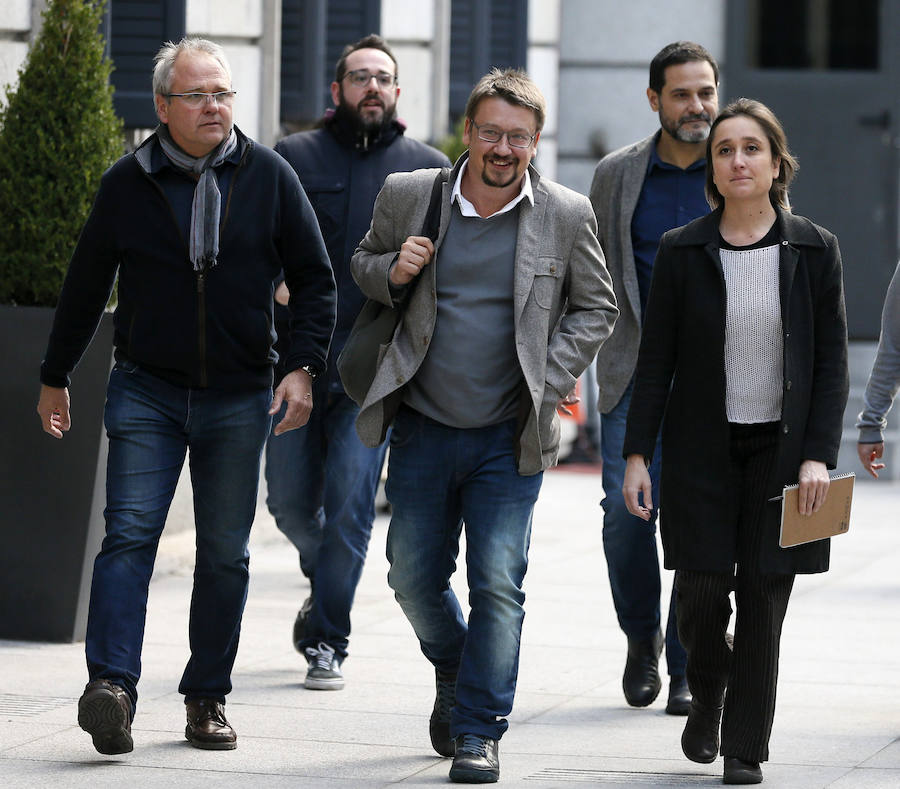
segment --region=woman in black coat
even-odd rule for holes
[[[774,714],[780,633],[795,574],[827,571],[830,547],[827,540],[788,549],[779,548],[780,503],[769,502],[787,485],[799,482],[801,514],[818,511],[828,491],[828,470],[836,465],[848,388],[846,325],[840,255],[835,236],[790,211],[787,192],[796,167],[781,126],[767,106],[742,98],[725,107],[713,124],[707,146],[707,195],[714,212],[663,235],[654,268],[624,446],[627,462],[623,493],[630,512],[647,519],[653,506],[648,466],[662,420],[661,531],[666,567],[676,570],[678,633],[688,653],[687,678],[694,699],[681,741],[689,759],[708,764],[718,755],[720,720],[725,783],[760,783]],[[734,589],[737,609],[733,642],[725,635],[732,610],[727,596]]]

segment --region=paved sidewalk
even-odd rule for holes
[[[101,757],[76,723],[76,700],[85,681],[83,646],[0,641],[0,787],[238,787],[426,787],[446,785],[449,761],[432,754],[426,726],[433,699],[433,675],[386,584],[385,518],[378,519],[354,611],[350,659],[345,663],[346,689],[339,692],[306,691],[302,686],[306,665],[290,644],[289,633],[298,604],[306,596],[293,552],[262,507],[254,527],[250,594],[227,712],[240,737],[237,751],[198,751],[183,741],[184,707],[176,689],[187,654],[186,629],[191,577],[191,531],[164,538],[150,597],[134,752],[122,757]],[[501,785],[534,788],[576,785],[611,787],[708,787],[721,785],[721,759],[709,766],[690,763],[680,753],[679,739],[684,719],[664,715],[664,697],[643,711],[626,707],[620,689],[626,642],[615,624],[602,551],[599,475],[558,471],[547,474],[535,517],[518,693],[509,731],[501,743]],[[900,788],[900,483],[859,483],[855,497],[850,534],[834,540],[830,573],[798,578],[785,626],[778,707],[764,786],[797,789]]]

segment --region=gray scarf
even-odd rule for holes
[[[192,174],[200,174],[194,193],[190,228],[189,253],[195,271],[201,272],[216,265],[219,248],[219,227],[221,211],[221,196],[218,185],[218,178],[214,168],[222,164],[238,146],[238,140],[233,127],[229,136],[204,157],[196,158],[183,151],[172,138],[166,125],[161,123],[156,130],[157,138],[165,155],[176,168]]]

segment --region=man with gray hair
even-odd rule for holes
[[[197,546],[189,629],[191,654],[179,686],[186,703],[186,737],[194,747],[219,750],[236,748],[236,735],[223,714],[248,586],[248,541],[256,504],[260,459],[273,415],[288,403],[276,433],[304,426],[312,407],[311,377],[323,369],[335,317],[335,283],[314,212],[293,170],[275,153],[246,137],[231,121],[235,95],[226,55],[214,42],[193,38],[164,45],[157,55],[152,87],[160,126],[135,152],[122,157],[105,175],[69,266],[41,371],[39,413],[44,431],[59,439],[70,428],[68,378],[89,343],[118,276],[118,301],[114,318],[116,362],[108,384],[105,420],[108,437],[106,536],[95,561],[86,637],[89,682],[78,704],[78,720],[101,754],[120,754],[133,750],[131,724],[136,706],[148,588],[160,536],[186,454],[190,456]],[[290,287],[291,333],[284,377],[273,394],[273,291],[281,270]]]
[[[538,87],[523,71],[494,69],[480,80],[468,98],[463,139],[468,149],[441,185],[443,171],[432,169],[389,175],[376,202],[371,227],[351,262],[354,276],[366,296],[405,310],[393,340],[379,355],[377,370],[356,422],[359,435],[368,446],[378,445],[392,422],[387,493],[393,511],[388,535],[389,583],[436,672],[436,697],[429,726],[432,745],[439,754],[454,757],[449,776],[455,782],[481,783],[499,780],[498,742],[505,731],[515,695],[532,515],[545,469],[555,464],[559,446],[558,408],[573,402],[574,383],[611,330],[618,311],[596,232],[595,218],[587,198],[541,177],[532,164],[545,116],[545,102]],[[467,622],[451,585],[464,525],[470,610]],[[423,229],[431,194],[439,211],[439,229],[431,239]]]

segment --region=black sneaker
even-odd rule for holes
[[[455,703],[457,674],[436,670],[436,695],[434,705],[429,724],[429,731],[432,744],[435,751],[442,756],[449,757],[455,755],[455,742],[450,733],[450,716],[451,710]]]
[[[498,781],[500,773],[499,764],[498,741],[481,735],[471,734],[461,734],[456,739],[456,751],[449,775],[451,781],[459,783],[490,783]]]
[[[305,651],[309,666],[304,684],[307,689],[322,690],[339,690],[344,688],[344,680],[341,669],[340,660],[335,654],[335,650],[328,644],[321,642],[315,647],[307,647]]]
[[[91,735],[95,749],[102,754],[113,755],[131,752],[133,748],[133,740],[131,734],[132,708],[128,695],[121,687],[102,678],[88,683],[78,703],[78,725]]]
[[[297,614],[292,631],[292,640],[294,647],[299,654],[304,654],[304,650],[300,643],[306,638],[306,628],[313,601],[311,594],[303,603]]]

